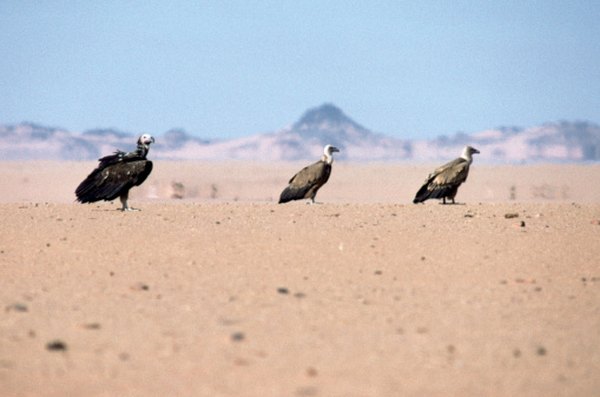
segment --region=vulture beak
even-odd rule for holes
[[[340,152],[340,151],[337,147],[333,147],[333,145],[330,149],[330,150],[332,153],[336,152]]]
[[[472,153],[475,154],[479,154],[480,152],[480,151],[474,148],[472,148]]]

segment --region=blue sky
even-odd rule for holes
[[[307,108],[331,101],[355,120],[374,131],[407,138],[428,137],[510,125],[529,126],[548,121],[567,120],[600,121],[600,2],[594,1],[270,1],[52,1],[5,0],[0,2],[0,124],[28,121],[79,131],[100,127],[114,127],[131,133],[148,132],[158,135],[171,128],[182,128],[199,137],[226,138],[276,130],[296,120]]]

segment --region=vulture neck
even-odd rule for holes
[[[333,163],[333,157],[332,155],[328,153],[324,153],[321,160],[326,163],[330,165]]]
[[[473,160],[472,156],[470,152],[466,150],[464,150],[461,156],[461,158],[465,160],[470,164],[471,164]]]
[[[147,155],[149,151],[149,145],[139,144],[138,143],[136,151],[141,157],[146,158]]]

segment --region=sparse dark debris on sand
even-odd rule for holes
[[[54,340],[49,342],[48,342],[46,346],[46,349],[50,351],[63,351],[63,352],[67,350],[67,344],[64,342],[60,340]]]

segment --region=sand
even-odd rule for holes
[[[477,166],[458,198],[462,205],[408,204],[430,167],[423,165],[339,165],[319,196],[320,205],[273,203],[297,164],[282,164],[276,172],[261,164],[162,163],[144,186],[132,192],[131,204],[143,211],[124,213],[116,210],[118,203],[73,204],[72,191],[94,163],[0,163],[1,215],[0,244],[0,396],[474,396],[538,396],[543,395],[592,396],[600,394],[600,201],[597,165]],[[183,199],[169,199],[176,191],[172,183],[183,184]]]

